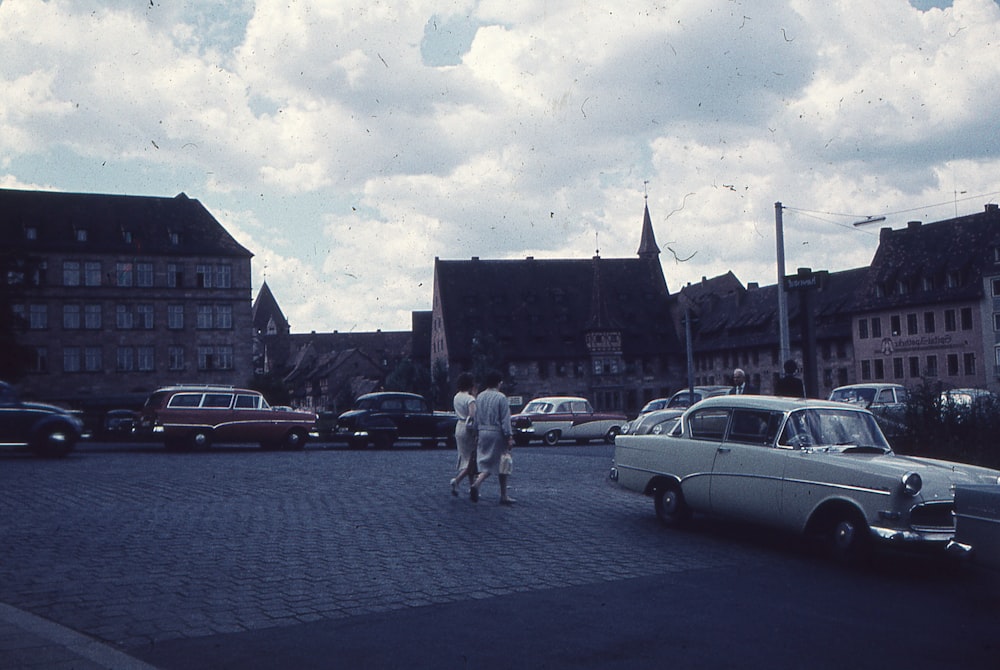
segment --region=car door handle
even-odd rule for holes
[[[717,451],[719,452],[717,453],[729,453],[732,449],[728,447],[719,447]]]

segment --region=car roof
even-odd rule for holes
[[[788,398],[771,396],[749,395],[726,395],[707,398],[692,406],[687,410],[689,411],[715,407],[719,408],[724,407],[761,409],[773,411],[788,411],[805,408],[818,408],[842,410],[852,409],[850,405],[840,402],[807,398]]]
[[[393,391],[383,391],[379,392],[374,392],[361,395],[356,400],[385,397],[391,397],[422,398],[424,397],[416,393]]]
[[[870,383],[861,383],[846,385],[835,388],[833,392],[856,389],[865,388],[884,389],[889,388],[906,390],[906,387],[900,384],[894,383],[883,383],[874,382]]]
[[[545,397],[540,397],[532,399],[530,402],[542,402],[557,403],[567,401],[582,401],[587,402],[586,398],[574,396],[547,396]]]

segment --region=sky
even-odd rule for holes
[[[997,0],[754,0],[534,0],[270,0],[174,1],[144,0],[0,0],[0,187],[72,192],[197,198],[253,256],[253,297],[266,280],[295,332],[409,330],[413,310],[431,310],[434,260],[544,258],[635,257],[647,202],[669,291],[732,271],[744,283],[776,283],[776,203],[781,201],[786,269],[839,270],[867,266],[877,249],[879,229],[973,213],[1000,199],[1000,7]]]

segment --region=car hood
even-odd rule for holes
[[[34,410],[40,410],[49,413],[64,414],[62,415],[72,416],[71,411],[63,407],[46,403],[34,402],[22,402],[21,407]]]

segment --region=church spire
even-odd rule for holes
[[[644,209],[644,218],[642,227],[641,240],[640,246],[637,253],[640,258],[655,258],[659,256],[660,250],[655,239],[648,207],[648,196],[645,196],[646,201]]]

